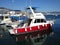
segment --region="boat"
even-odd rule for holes
[[[29,6],[30,11],[31,9],[32,15],[28,15],[27,17],[29,17],[27,19],[23,21],[15,27],[13,28],[11,28],[8,30],[11,36],[12,34],[13,37],[17,37],[15,39],[17,40],[22,39],[26,39],[39,37],[39,36],[43,35],[47,34],[46,35],[50,34],[50,32],[52,32],[51,28],[52,30],[51,26],[52,28],[52,22],[51,24],[49,20],[48,22],[45,17],[42,13],[35,13],[31,6]],[[13,26],[12,25],[12,27],[13,27]]]
[[[12,26],[14,25],[15,28],[17,25],[18,24],[23,20],[20,18],[22,15],[23,14],[15,14],[17,15],[13,14],[9,15],[10,14],[3,14],[5,15],[0,15],[1,18],[0,25]]]

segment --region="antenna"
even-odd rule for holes
[[[35,15],[33,10],[31,6],[29,6],[30,9],[33,15]]]

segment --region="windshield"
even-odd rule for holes
[[[45,24],[46,20],[44,19],[36,19],[34,23],[43,23],[44,22]]]
[[[23,21],[19,24],[18,25],[17,27],[23,27],[25,23],[27,27],[28,26],[29,26],[32,20],[33,19],[28,19]]]

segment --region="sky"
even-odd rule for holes
[[[36,7],[38,7],[38,10],[41,11],[60,11],[60,0],[0,0],[0,7],[4,7],[9,9],[18,10],[25,10],[23,9],[29,6]]]

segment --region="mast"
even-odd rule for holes
[[[35,14],[31,6],[29,6],[30,9],[33,15],[35,15]]]

